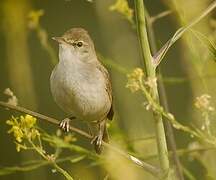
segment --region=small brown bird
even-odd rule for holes
[[[99,62],[95,51],[94,44],[87,31],[81,28],[72,28],[66,32],[60,37],[54,37],[53,39],[59,43],[59,61],[52,72],[50,80],[51,86],[51,91],[55,101],[61,108],[61,109],[67,113],[70,119],[74,118],[86,121],[90,128],[93,138],[92,142],[94,145],[97,153],[101,153],[102,147],[102,140],[108,142],[108,136],[106,126],[106,121],[113,118],[112,97],[112,91],[109,73],[105,67]],[[67,118],[60,123],[60,127],[69,132],[69,119]]]

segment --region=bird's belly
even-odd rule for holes
[[[104,91],[106,90],[99,87],[88,86],[84,87],[79,87],[74,90],[79,92],[80,93],[75,93],[76,95],[71,98],[71,104],[73,104],[73,106],[72,108],[75,114],[77,114],[77,116],[85,120],[96,121],[100,120],[106,116],[109,111],[110,107],[111,106],[106,92]]]
[[[51,87],[52,93],[56,102],[63,110],[69,114],[71,114],[77,118],[88,121],[99,121],[106,117],[107,113],[108,113],[111,106],[111,104],[107,93],[105,87],[104,82],[99,79],[95,79],[95,81],[91,81],[91,82],[83,80],[84,81],[78,81],[71,79],[68,82],[63,79],[58,82],[53,83],[53,86],[57,86],[52,88],[52,84]],[[55,90],[58,89],[57,91]]]

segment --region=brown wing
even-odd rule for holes
[[[97,67],[98,67],[99,70],[104,74],[105,78],[106,80],[107,78],[106,85],[106,90],[108,94],[109,98],[111,102],[111,107],[107,115],[107,118],[110,120],[112,120],[114,114],[112,100],[113,99],[112,96],[112,89],[110,77],[109,73],[105,67],[98,61],[99,62]]]

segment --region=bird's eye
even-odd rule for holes
[[[83,45],[83,44],[80,40],[77,44],[78,47],[82,47]]]

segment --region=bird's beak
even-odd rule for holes
[[[59,43],[64,43],[64,39],[61,37],[53,37],[51,38]]]

